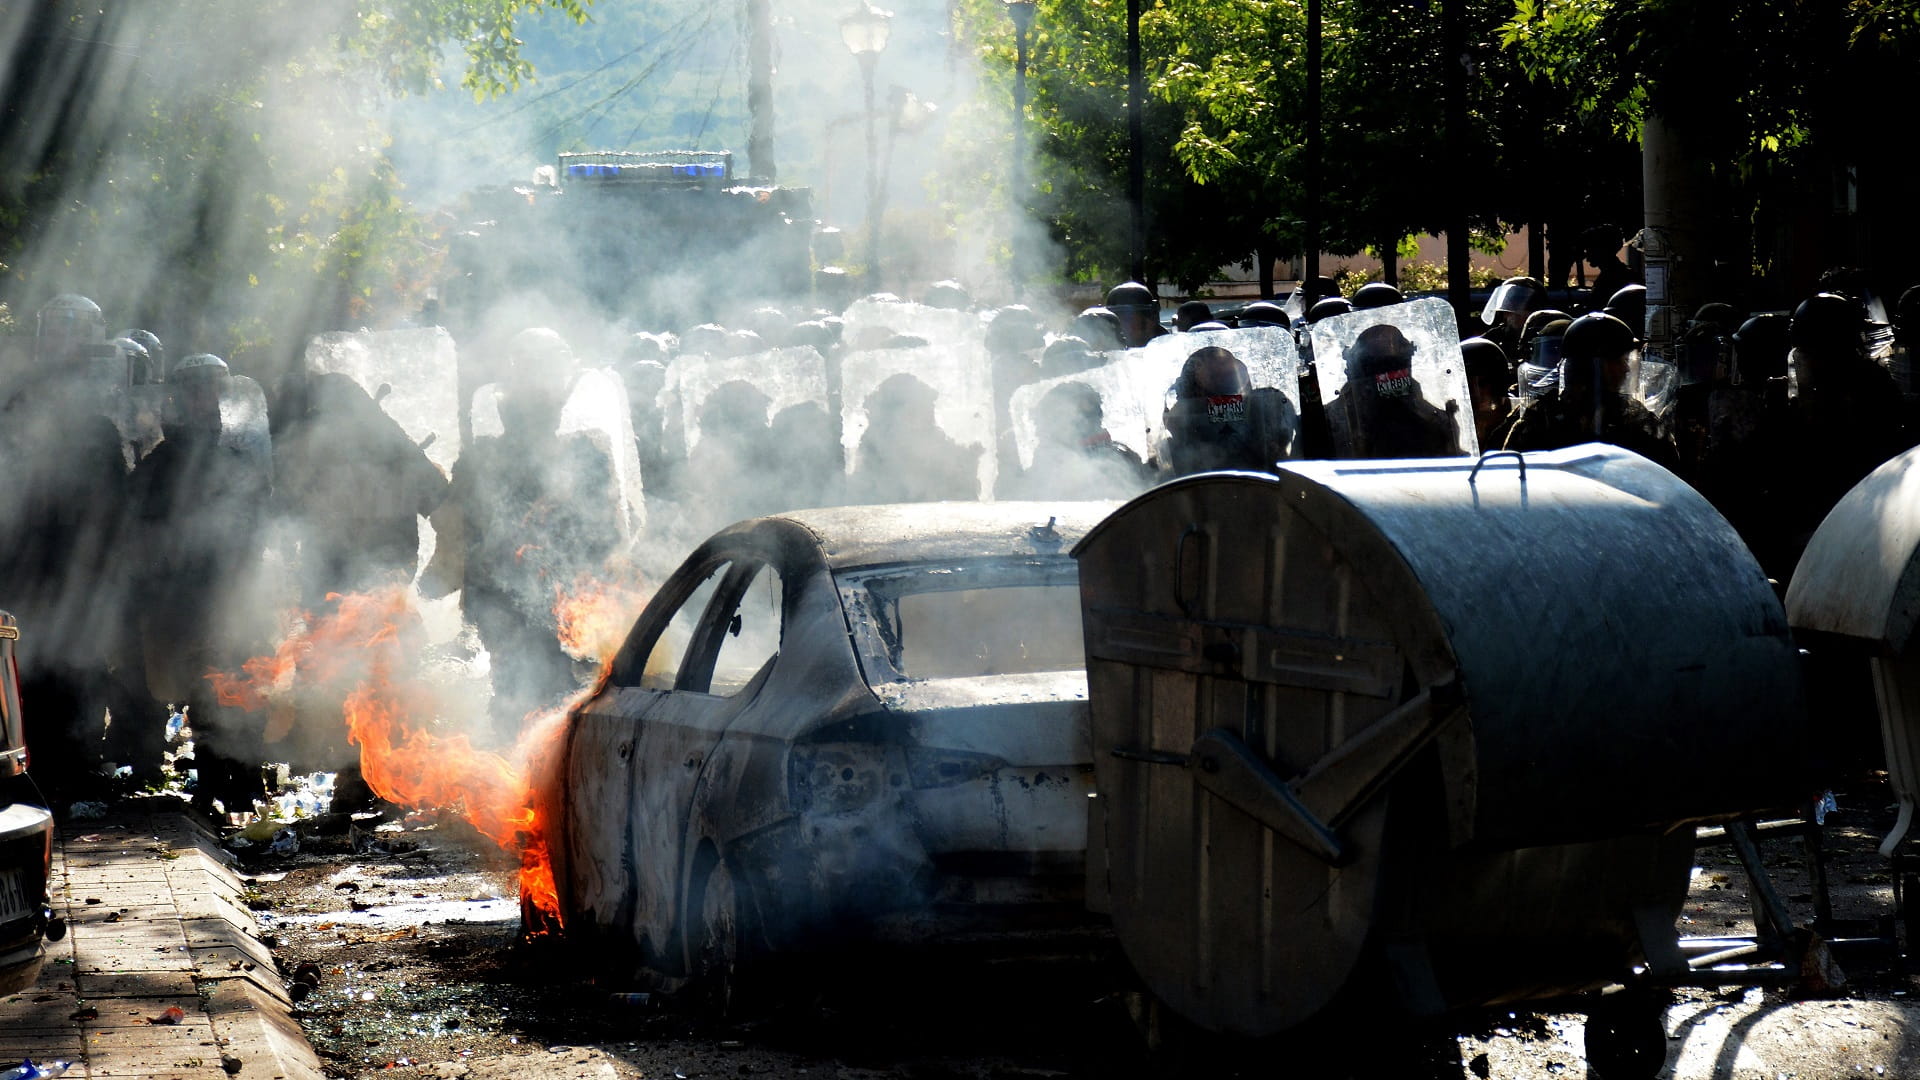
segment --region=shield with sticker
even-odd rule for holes
[[[1444,299],[1428,298],[1402,304],[1348,313],[1317,322],[1312,328],[1314,362],[1335,456],[1353,459],[1417,458],[1474,455],[1479,451],[1454,312]]]

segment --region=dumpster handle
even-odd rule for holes
[[[1487,451],[1481,455],[1469,475],[1469,486],[1475,485],[1478,473],[1488,460],[1495,457],[1510,456],[1514,457],[1518,463],[1519,479],[1524,487],[1526,476],[1526,460],[1520,451],[1503,449]]]
[[[1184,575],[1185,567],[1184,554],[1188,539],[1205,531],[1196,523],[1190,523],[1182,533],[1176,545],[1175,562],[1176,575],[1175,586],[1175,600],[1182,614],[1192,618],[1193,613],[1186,594]]]

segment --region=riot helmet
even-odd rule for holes
[[[217,434],[222,428],[221,405],[225,384],[232,376],[228,364],[216,355],[201,353],[182,358],[169,374],[165,425],[173,435],[183,430]]]
[[[1920,284],[1909,288],[1899,297],[1892,316],[1892,322],[1897,340],[1911,351],[1916,348],[1915,336],[1920,333]]]
[[[928,286],[921,300],[926,306],[942,309],[966,311],[971,307],[972,303],[970,295],[962,284],[952,278],[935,282]]]
[[[1190,332],[1197,332],[1204,333],[1233,329],[1223,322],[1209,320],[1196,324],[1190,328]]]
[[[1212,309],[1202,300],[1188,300],[1179,305],[1175,318],[1176,329],[1180,331],[1190,331],[1200,324],[1213,321]]]
[[[1101,351],[1109,351],[1125,348],[1128,344],[1121,319],[1115,312],[1104,306],[1092,306],[1084,310],[1074,319],[1068,333],[1080,338],[1092,348]]]
[[[1528,314],[1539,308],[1545,299],[1545,291],[1536,278],[1522,275],[1509,278],[1494,289],[1483,308],[1480,318],[1483,324],[1491,328],[1504,317],[1516,325]]]
[[[1051,444],[1074,449],[1089,447],[1101,441],[1106,434],[1104,426],[1104,412],[1099,392],[1086,384],[1069,380],[1051,389],[1040,399],[1035,412],[1040,439]]]
[[[1282,306],[1265,300],[1250,304],[1240,313],[1239,322],[1242,327],[1265,325],[1291,327],[1291,322]]]
[[[1307,312],[1306,318],[1309,323],[1317,322],[1338,315],[1347,313],[1353,310],[1353,305],[1346,298],[1335,295],[1317,301]]]
[[[1571,322],[1571,315],[1557,309],[1543,308],[1530,313],[1523,324],[1519,338],[1519,343],[1523,356],[1530,351],[1532,342],[1546,326],[1556,322]]]
[[[115,347],[124,363],[125,386],[145,385],[157,382],[151,353],[143,344],[132,338],[123,336],[114,339],[110,344]]]
[[[1009,355],[1029,352],[1045,347],[1045,335],[1039,319],[1031,309],[1023,305],[1009,305],[994,312],[988,323],[985,340],[988,351],[995,355]]]
[[[1069,334],[1057,338],[1046,346],[1042,353],[1040,364],[1042,378],[1052,378],[1060,375],[1077,373],[1099,365],[1100,358],[1087,341],[1077,336]]]
[[[1712,382],[1721,377],[1724,362],[1730,353],[1728,338],[1719,322],[1709,321],[1696,321],[1683,332],[1675,347],[1678,371],[1683,385]]]
[[[1710,324],[1718,328],[1722,334],[1729,334],[1740,326],[1742,321],[1738,311],[1732,305],[1721,302],[1709,302],[1701,306],[1695,313],[1690,321],[1692,326]]]
[[[1398,304],[1404,302],[1404,296],[1397,288],[1384,282],[1371,282],[1360,287],[1350,299],[1354,310],[1368,310]]]
[[[166,373],[165,350],[159,338],[149,331],[136,328],[130,328],[120,332],[117,337],[135,342],[146,351],[152,382],[159,382],[164,380]]]
[[[1594,358],[1605,360],[1626,356],[1637,347],[1638,339],[1628,324],[1616,316],[1603,312],[1586,314],[1571,322],[1564,332],[1562,347],[1563,357]]]
[[[1573,323],[1563,316],[1537,328],[1516,368],[1516,378],[1521,399],[1529,401],[1552,395],[1559,387],[1560,369],[1565,333]]]
[[[1512,377],[1512,369],[1504,352],[1497,343],[1483,337],[1474,337],[1463,340],[1460,344],[1465,371],[1470,382],[1477,380],[1489,382],[1498,381],[1503,385]]]
[[[1398,399],[1419,393],[1410,368],[1416,347],[1397,326],[1380,324],[1362,330],[1345,352],[1348,384],[1377,399]]]
[[[1251,389],[1251,377],[1244,363],[1225,347],[1207,346],[1191,352],[1172,389],[1174,398],[1181,400],[1202,400],[1206,402],[1206,419],[1215,424],[1237,423],[1247,418],[1246,398]]]
[[[1786,375],[1790,342],[1789,318],[1785,313],[1767,312],[1748,318],[1732,335],[1734,351],[1733,362],[1734,382],[1739,383],[1750,380],[1761,382]]]
[[[1611,295],[1603,309],[1603,313],[1611,315],[1625,323],[1637,337],[1644,330],[1646,322],[1646,289],[1640,284],[1627,284]]]
[[[1858,304],[1849,298],[1835,293],[1820,293],[1802,302],[1793,313],[1790,326],[1790,344],[1796,349],[1837,350],[1850,351],[1858,347],[1863,322]]]
[[[1606,395],[1618,393],[1631,369],[1631,356],[1639,341],[1625,321],[1603,312],[1587,314],[1569,324],[1563,336],[1559,394],[1571,417],[1585,420],[1583,406],[1591,405],[1593,412],[1593,433],[1600,433],[1603,402]]]
[[[1129,281],[1116,286],[1108,292],[1105,305],[1117,318],[1121,328],[1122,339],[1126,347],[1142,346],[1158,332],[1159,304],[1145,284]]]
[[[61,294],[48,301],[37,314],[36,357],[40,363],[58,363],[70,359],[77,347],[105,343],[104,318],[100,307],[89,298],[75,294]]]

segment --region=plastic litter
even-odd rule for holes
[[[98,820],[107,816],[109,808],[107,803],[99,801],[78,801],[71,804],[68,813],[69,819],[79,821]]]

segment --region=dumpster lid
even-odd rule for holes
[[[1790,624],[1797,630],[1831,633],[1868,641],[1892,653],[1904,650],[1920,618],[1920,466],[1920,447],[1888,460],[1853,487],[1833,508],[1814,533],[1794,571],[1785,599]]]

